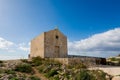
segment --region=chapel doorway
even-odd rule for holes
[[[59,57],[60,50],[59,46],[55,46],[55,57]]]

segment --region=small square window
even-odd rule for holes
[[[56,35],[56,39],[58,39],[60,37]]]

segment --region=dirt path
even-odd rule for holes
[[[44,75],[39,73],[38,70],[37,71],[35,67],[33,67],[33,68],[35,72],[35,74],[34,75],[38,77],[42,80],[48,80]]]

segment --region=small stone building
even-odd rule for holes
[[[47,58],[56,60],[64,64],[70,64],[72,65],[81,63],[81,62],[86,64],[89,65],[100,64],[104,64],[104,65],[106,64],[106,60],[105,58],[95,57],[79,56],[72,55],[68,55],[67,44],[67,37],[57,29],[53,29],[55,30],[51,30],[47,32],[45,32],[35,38],[31,41],[31,48],[29,57],[31,58],[34,57],[40,56],[42,58]]]
[[[35,38],[31,41],[31,48],[30,57],[34,57],[39,56],[43,58],[63,58],[67,57],[67,50],[68,52],[67,47],[67,37],[63,34],[57,29],[53,29],[55,30],[51,30],[47,32],[45,32]]]

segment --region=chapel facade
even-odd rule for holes
[[[68,52],[67,47],[67,37],[57,29],[53,29],[55,30],[51,30],[43,33],[32,40],[31,43],[30,57],[35,57],[40,56],[42,58],[63,58],[67,57],[67,52],[68,54],[67,50]]]

